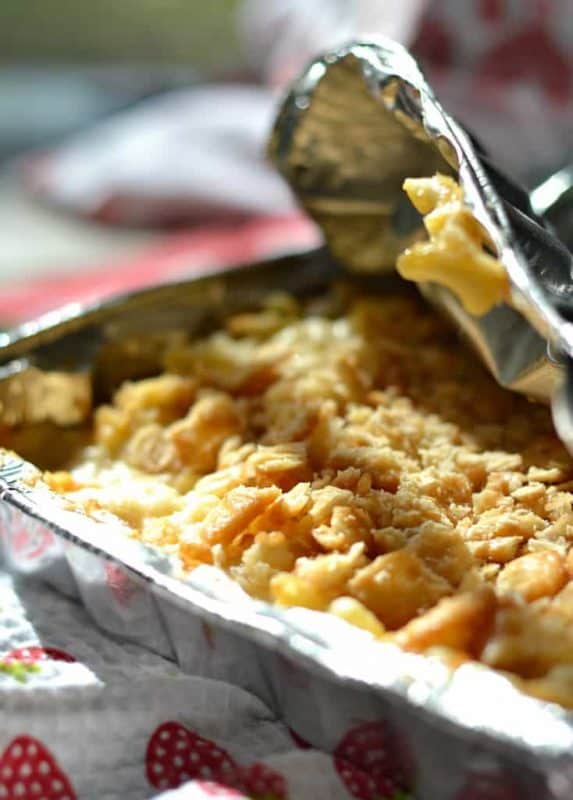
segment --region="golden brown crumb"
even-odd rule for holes
[[[490,587],[484,586],[472,592],[464,593],[442,599],[432,608],[424,614],[412,620],[396,635],[396,642],[405,648],[417,651],[425,651],[434,647],[446,647],[452,650],[474,656],[478,655],[493,623],[496,606],[494,590]]]

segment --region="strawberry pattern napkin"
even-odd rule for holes
[[[114,641],[97,629],[79,604],[32,580],[18,580],[0,571],[0,799],[7,800],[142,800],[153,797],[175,800],[226,798],[257,800],[405,800],[413,797],[401,766],[396,760],[387,731],[381,723],[360,721],[341,734],[332,753],[315,750],[284,725],[257,697],[223,682],[183,674],[174,663],[130,643]]]

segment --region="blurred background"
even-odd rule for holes
[[[410,46],[421,61],[444,104],[480,137],[499,163],[530,187],[572,160],[573,124],[573,17],[570,0],[214,0],[101,0],[89,3],[84,0],[0,0],[0,323],[28,317],[68,299],[89,299],[147,281],[177,277],[199,268],[212,268],[227,260],[244,260],[284,246],[307,246],[320,240],[317,231],[299,215],[289,193],[265,162],[264,145],[282,89],[311,57],[354,36],[384,33]]]
[[[125,226],[112,228],[68,215],[37,199],[22,179],[15,159],[23,154],[52,147],[106,117],[133,107],[174,88],[191,86],[241,69],[236,14],[237,0],[212,0],[208,3],[179,0],[99,0],[95,3],[60,0],[1,0],[0,5],[0,287],[13,278],[65,272],[68,268],[86,267],[139,250],[157,235]]]
[[[96,3],[82,2],[72,3],[67,0],[3,0],[0,4],[0,56],[2,69],[0,73],[0,157],[5,158],[30,146],[42,145],[103,115],[125,107],[157,92],[234,70],[240,61],[236,14],[238,0],[212,0],[208,3],[178,0],[100,0]]]

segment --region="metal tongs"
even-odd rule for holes
[[[471,316],[448,289],[430,283],[419,286],[425,296],[449,315],[469,339],[500,384],[539,400],[551,401],[557,432],[573,453],[573,257],[543,214],[551,211],[558,219],[573,192],[573,173],[565,169],[530,195],[496,168],[481,148],[442,107],[413,57],[402,46],[388,39],[354,42],[313,61],[284,99],[270,142],[270,155],[304,206],[321,226],[332,252],[348,269],[366,271],[392,268],[396,257],[423,223],[401,190],[404,178],[446,173],[460,183],[467,206],[487,233],[511,283],[511,299],[480,317]]]

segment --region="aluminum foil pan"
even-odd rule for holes
[[[412,56],[402,46],[383,38],[349,44],[314,61],[286,96],[270,142],[270,155],[303,204],[322,227],[332,252],[351,270],[370,272],[393,267],[397,256],[422,224],[402,190],[403,179],[442,173],[455,176],[462,188],[465,202],[486,231],[511,281],[511,301],[478,318],[469,314],[448,289],[427,283],[420,286],[427,298],[446,311],[472,343],[496,379],[506,387],[541,400],[550,400],[563,377],[561,361],[570,365],[573,354],[572,295],[572,255],[534,211],[528,194],[501,173],[467,134],[442,107]],[[564,442],[573,445],[573,381],[557,421]],[[551,187],[536,196],[538,208]]]
[[[185,670],[236,684],[258,695],[295,733],[316,747],[332,752],[347,732],[372,723],[382,730],[394,772],[403,790],[419,800],[569,800],[573,795],[573,716],[562,709],[522,695],[505,677],[471,663],[452,673],[438,661],[398,650],[331,616],[303,609],[281,609],[247,598],[236,585],[211,568],[198,568],[183,581],[167,556],[126,537],[118,526],[106,520],[95,520],[70,509],[65,500],[34,481],[35,468],[7,450],[0,457],[0,487],[4,558],[11,570],[46,581],[81,601],[101,628],[115,636],[134,641],[173,659]],[[85,370],[96,363],[101,348],[142,332],[154,335],[185,323],[193,333],[227,313],[256,308],[269,290],[284,289],[301,296],[323,292],[340,273],[324,251],[313,251],[174,286],[158,287],[90,308],[65,309],[6,336],[3,356],[41,367]],[[403,291],[405,285],[395,278],[357,276],[353,279],[375,291]],[[384,794],[357,794],[348,782],[349,796],[379,798]],[[348,797],[341,783],[340,798]]]

